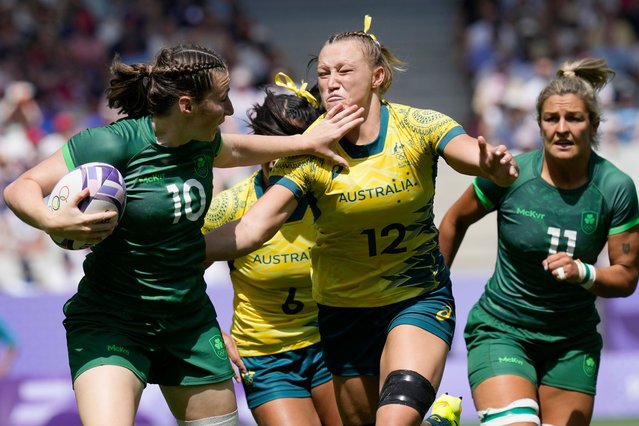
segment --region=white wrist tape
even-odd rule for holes
[[[596,270],[594,266],[590,264],[584,263],[577,259],[575,262],[578,268],[580,281],[579,285],[585,289],[589,289],[593,286],[596,279]]]

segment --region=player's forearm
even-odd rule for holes
[[[31,226],[46,231],[48,219],[50,219],[50,212],[43,200],[43,195],[40,187],[34,180],[20,178],[7,186],[3,192],[4,200],[11,211],[21,220]]]
[[[458,135],[451,140],[447,145],[445,149],[446,160],[453,169],[463,174],[482,177],[490,180],[500,186],[510,186],[516,179],[519,172],[519,168],[516,162],[505,146],[501,145],[497,146],[493,146],[487,143],[481,135],[476,139],[466,135]]]
[[[212,231],[205,236],[206,246],[206,261],[210,262],[235,259],[252,252],[261,246],[268,238],[262,237],[263,233],[255,232],[251,232],[251,226],[247,225],[245,220],[241,219],[233,222],[228,223],[223,226]]]
[[[440,250],[444,258],[446,264],[450,269],[466,233],[468,227],[461,226],[461,224],[454,222],[445,216],[440,225],[439,230],[439,240]]]
[[[304,138],[300,135],[288,136],[274,136],[231,134],[222,134],[223,146],[222,151],[215,160],[215,167],[233,167],[254,165],[265,163],[283,157],[308,153],[310,149]]]
[[[596,279],[589,291],[598,296],[606,298],[625,297],[632,295],[636,289],[639,276],[637,268],[619,264],[605,267],[596,267]]]

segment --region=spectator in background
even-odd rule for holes
[[[623,151],[632,146],[639,146],[639,93],[638,86],[626,79],[625,83],[619,85],[615,93],[615,101],[613,109],[610,112],[604,126],[603,143],[609,148],[615,149]]]
[[[4,321],[0,317],[0,381],[3,377],[7,376],[17,356],[18,349],[17,342],[12,332]]]
[[[65,255],[46,235],[21,221],[8,211],[3,200],[0,209],[0,227],[3,237],[0,243],[0,263],[3,271],[0,275],[0,288],[14,295],[25,295],[40,291],[66,292],[75,285],[69,281]],[[42,125],[43,117],[42,111],[36,99],[35,85],[25,81],[14,81],[7,86],[3,97],[0,101],[0,180],[3,188],[36,161],[39,161],[39,140],[35,131]]]
[[[158,2],[151,7],[142,1],[118,2],[99,0],[89,2],[74,0],[62,2],[0,2],[0,93],[3,97],[0,103],[0,190],[25,170],[48,155],[79,130],[89,127],[98,127],[120,118],[115,110],[106,108],[103,87],[108,78],[107,58],[112,56],[114,51],[122,51],[122,57],[146,60],[162,46],[186,39],[198,39],[222,52],[228,59],[230,69],[249,69],[254,74],[249,91],[253,92],[278,63],[278,56],[268,40],[262,37],[257,24],[248,18],[239,3],[229,0],[206,2],[188,0],[183,2]],[[47,237],[28,228],[24,223],[14,224],[11,217],[0,217],[0,227],[6,230],[0,243],[0,265],[4,272],[0,277],[0,288],[16,294],[28,294],[39,290],[64,292],[75,287],[84,252],[65,252],[51,243]],[[246,175],[244,169],[234,169],[216,176],[216,191],[236,182],[235,174]],[[39,274],[40,264],[50,264],[49,270]],[[0,216],[4,215],[4,205],[0,205]]]
[[[530,103],[550,78],[554,67],[565,58],[590,56],[606,58],[619,77],[598,94],[605,110],[616,110],[616,102],[612,95],[626,89],[615,86],[628,78],[635,86],[639,85],[639,33],[636,26],[637,8],[627,2],[591,0],[583,2],[572,0],[557,3],[550,0],[515,2],[507,0],[465,0],[460,3],[459,54],[460,70],[468,75],[473,96],[473,118],[479,133],[489,137],[494,135],[495,142],[504,143],[514,150],[524,151],[538,147],[541,142],[534,129],[534,107]],[[606,137],[606,123],[602,123],[602,150],[613,139]]]
[[[478,131],[490,140],[505,145],[515,152],[522,152],[538,148],[541,143],[537,125],[534,120],[534,100],[536,96],[552,77],[554,62],[542,52],[531,63],[512,64],[507,57],[501,58],[491,67],[487,67],[479,73],[472,97],[473,111],[477,118]]]
[[[49,236],[19,220],[13,213],[5,210],[0,219],[0,227],[4,227],[5,232],[0,243],[0,258],[7,268],[0,275],[0,287],[4,288],[7,292],[15,295],[26,296],[41,293],[56,293],[60,294],[71,293],[76,287],[78,281],[70,281],[73,277],[67,264],[67,258],[64,251],[53,242]],[[86,250],[73,254],[79,256],[86,255]]]
[[[269,40],[263,38],[258,24],[246,15],[240,2],[225,0],[210,2],[188,0],[181,2],[158,2],[150,6],[144,1],[112,2],[107,0],[83,1],[76,0],[61,2],[2,2],[0,8],[0,91],[13,80],[25,80],[34,84],[46,123],[61,111],[76,113],[81,128],[85,116],[92,116],[103,102],[103,86],[109,75],[104,63],[117,51],[126,60],[145,62],[162,46],[188,40],[209,46],[227,58],[231,71],[237,66],[249,66],[255,78],[254,85],[258,86],[265,83],[280,59]],[[111,121],[106,119],[101,123],[92,123],[97,126]],[[82,66],[82,72],[77,72],[77,66]]]

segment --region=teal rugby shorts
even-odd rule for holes
[[[596,385],[602,345],[602,339],[598,331],[589,325],[588,329],[530,330],[506,323],[488,313],[477,303],[470,311],[464,334],[468,352],[468,377],[472,390],[484,380],[498,375],[513,374],[526,378],[537,387],[541,384],[562,389],[595,395]]]
[[[332,377],[324,362],[321,344],[317,343],[308,347],[270,355],[241,357],[248,371],[242,375],[242,382],[249,408],[253,409],[265,403],[282,398],[310,398],[312,389],[329,381]]]
[[[448,279],[436,289],[423,295],[386,306],[365,308],[348,308],[319,305],[318,317],[321,340],[324,346],[325,359],[329,370],[334,375],[349,377],[358,376],[379,376],[381,355],[389,332],[396,326],[405,324],[417,326],[439,337],[450,346],[453,339],[456,319],[455,314],[455,304],[451,288],[451,283]]]
[[[64,306],[65,318],[63,322],[66,330],[69,361],[73,380],[90,368],[102,365],[118,365],[131,370],[142,382],[169,386],[210,384],[223,382],[233,377],[233,370],[220,331],[213,306],[208,298],[200,306],[179,315],[156,318],[115,309],[109,309],[85,302],[75,295]]]

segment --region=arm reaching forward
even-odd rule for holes
[[[273,185],[240,219],[228,223],[212,231],[205,235],[206,243],[206,260],[210,262],[218,260],[230,260],[249,253],[260,247],[275,234],[297,208],[298,201],[290,190],[280,185]]]

